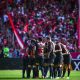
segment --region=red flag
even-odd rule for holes
[[[8,18],[9,18],[12,29],[14,33],[19,44],[22,49],[25,47],[23,42],[19,34],[14,26],[11,16],[8,12],[7,15],[8,13]]]

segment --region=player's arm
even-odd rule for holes
[[[54,53],[55,51],[55,44],[56,43],[52,42],[53,46],[52,44],[53,50]]]

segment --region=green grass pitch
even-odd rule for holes
[[[33,78],[27,79],[22,79],[22,71],[20,70],[0,70],[0,80],[51,80],[51,79],[32,79]],[[80,71],[71,71],[70,79],[69,80],[80,80]],[[67,80],[66,77],[67,77],[67,73],[64,79],[58,79],[59,80]],[[53,80],[57,80],[56,79],[52,79]],[[40,74],[39,76],[41,76]],[[41,72],[40,71],[40,73],[41,73]],[[31,73],[31,75],[32,75],[32,74]]]

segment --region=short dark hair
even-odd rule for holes
[[[42,41],[42,38],[40,37],[37,39],[40,41]]]
[[[50,37],[46,37],[47,40],[50,40],[52,38]]]

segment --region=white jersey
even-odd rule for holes
[[[41,42],[39,42],[38,45],[38,54],[39,56],[43,56],[44,50],[44,48],[45,44]]]

